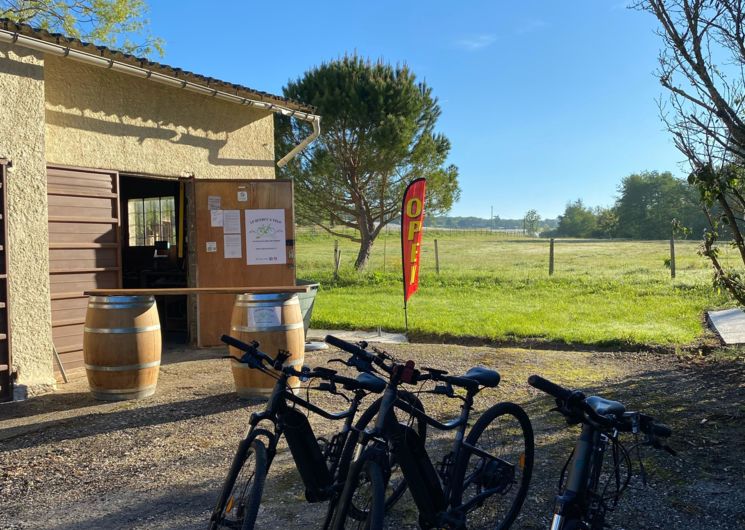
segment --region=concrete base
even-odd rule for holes
[[[314,329],[310,329],[307,334],[307,339],[311,341],[322,341],[326,335],[332,335],[344,340],[352,342],[365,341],[373,343],[391,343],[395,344],[408,343],[407,337],[403,334],[372,331],[327,330]]]
[[[710,324],[714,331],[718,334],[725,345],[745,344],[745,312],[738,308],[724,310],[707,312],[707,317]]]

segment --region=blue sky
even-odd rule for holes
[[[502,218],[520,218],[531,207],[547,218],[562,213],[567,202],[580,197],[590,206],[612,204],[620,178],[640,170],[667,170],[684,177],[682,160],[660,122],[656,100],[663,92],[653,74],[660,45],[653,16],[624,8],[625,2],[616,0],[433,1],[380,0],[376,2],[327,1],[266,3],[232,0],[209,3],[199,0],[150,0],[151,32],[166,39],[164,63],[277,94],[285,83],[314,66],[349,52],[394,63],[405,63],[434,89],[443,111],[438,129],[453,141],[450,162],[459,166],[462,197],[450,215],[489,217],[491,208]]]

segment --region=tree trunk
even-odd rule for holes
[[[363,235],[360,246],[357,258],[354,266],[356,271],[362,270],[366,266],[370,256],[373,247],[374,239],[368,236]]]

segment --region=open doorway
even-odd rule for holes
[[[120,187],[122,288],[154,289],[187,287],[188,283],[188,270],[185,228],[184,188],[179,181],[135,176],[120,175]],[[161,323],[162,336],[166,344],[185,343],[189,341],[188,309],[187,296],[170,296],[156,296]]]

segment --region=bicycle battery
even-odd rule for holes
[[[422,517],[434,516],[446,508],[446,500],[442,490],[437,472],[429,458],[423,441],[414,429],[399,423],[392,438],[395,462],[399,465]]]
[[[319,502],[328,499],[328,490],[331,483],[331,477],[322,454],[307,417],[301,412],[294,409],[289,409],[283,414],[284,426],[284,434],[296,465],[306,489],[305,495],[308,502]]]

